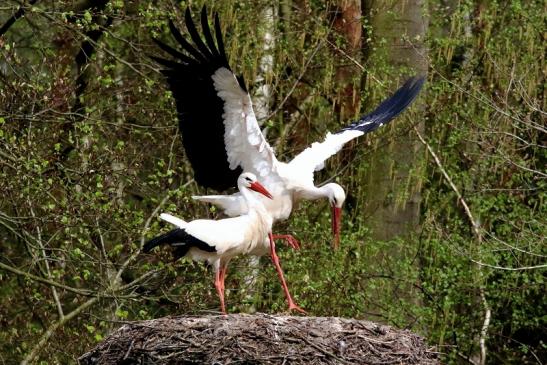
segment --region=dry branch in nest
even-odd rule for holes
[[[256,364],[439,364],[436,353],[428,350],[423,338],[407,330],[399,330],[367,321],[329,317],[307,317],[233,314],[229,315],[169,317],[127,323],[78,360],[81,365],[100,364],[104,365],[115,364]]]

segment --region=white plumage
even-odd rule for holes
[[[222,312],[226,314],[224,302],[224,281],[229,261],[236,256],[248,254],[257,255],[264,255],[270,250],[288,300],[290,309],[300,310],[289,294],[275,250],[275,246],[271,233],[273,219],[255,193],[250,190],[258,192],[269,199],[273,197],[257,180],[256,176],[251,173],[242,173],[238,179],[238,186],[241,196],[247,207],[246,213],[236,217],[217,220],[199,219],[188,222],[166,213],[161,214],[160,218],[178,227],[178,228],[148,241],[143,248],[143,252],[148,252],[158,245],[169,244],[174,250],[175,259],[186,256],[194,260],[208,261],[215,269],[215,283],[220,299]]]
[[[224,102],[224,112],[222,116],[225,129],[224,139],[230,168],[234,169],[240,166],[246,171],[251,171],[259,176],[276,199],[262,202],[275,221],[288,219],[294,204],[301,199],[313,200],[323,198],[329,199],[333,212],[333,224],[334,246],[337,247],[339,240],[340,218],[342,205],[345,200],[345,192],[339,184],[331,183],[318,188],[314,184],[314,172],[322,169],[326,160],[341,150],[344,144],[355,138],[364,135],[365,131],[383,124],[390,120],[411,102],[421,87],[421,80],[412,80],[399,90],[399,95],[405,91],[410,95],[403,98],[397,94],[386,100],[372,113],[365,116],[352,127],[333,134],[329,132],[322,142],[316,142],[304,150],[287,163],[278,161],[271,146],[266,141],[260,129],[253,110],[249,94],[244,91],[231,71],[224,67],[217,70],[212,76],[217,94]],[[235,216],[246,213],[247,208],[240,193],[229,195],[193,196],[194,199],[218,205],[228,216]]]
[[[339,151],[346,142],[370,132],[387,123],[401,113],[417,96],[424,82],[424,77],[411,77],[394,95],[384,101],[371,113],[335,133],[328,133],[323,141],[314,143],[287,163],[278,161],[273,150],[260,130],[244,80],[233,73],[226,57],[219,19],[216,14],[214,24],[216,43],[210,28],[205,7],[201,14],[201,24],[204,38],[199,34],[188,9],[185,14],[186,26],[194,45],[185,39],[172,22],[169,25],[172,34],[186,55],[160,41],[156,41],[163,50],[174,57],[176,61],[154,58],[165,67],[162,71],[166,76],[176,101],[179,114],[179,125],[186,153],[195,173],[195,179],[200,185],[222,191],[232,186],[235,180],[234,172],[239,169],[256,174],[273,196],[274,200],[261,199],[274,221],[288,218],[296,202],[301,199],[314,199],[327,198],[333,210],[334,245],[338,245],[341,208],[346,196],[341,186],[331,183],[318,188],[314,184],[314,172],[323,168],[325,160]],[[217,205],[229,216],[245,214],[249,208],[240,192],[232,195],[194,196],[195,199]]]

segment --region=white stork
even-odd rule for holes
[[[194,45],[187,41],[170,20],[169,25],[172,35],[186,54],[179,51],[156,39],[158,46],[177,60],[176,61],[153,57],[160,64],[165,67],[162,72],[166,77],[176,102],[183,145],[194,172],[195,181],[202,186],[220,191],[233,187],[241,170],[250,171],[257,175],[275,199],[262,201],[275,221],[288,218],[296,202],[302,199],[312,199],[327,198],[332,208],[332,227],[335,247],[339,245],[340,215],[345,196],[343,188],[334,182],[318,187],[314,185],[314,172],[323,168],[325,160],[337,153],[345,143],[366,133],[372,132],[398,115],[416,98],[424,82],[424,77],[412,77],[389,98],[384,101],[373,111],[335,133],[328,133],[323,141],[314,143],[287,163],[278,161],[273,150],[261,132],[254,113],[251,99],[243,79],[232,72],[225,52],[218,15],[214,14],[215,41],[209,26],[206,8],[202,7],[201,24],[204,40],[200,36],[191,18],[190,10],[186,8],[185,19],[186,27]],[[229,216],[237,216],[247,211],[248,207],[240,192],[230,195],[195,196],[195,199],[217,205]],[[293,240],[290,235],[273,237]]]
[[[222,313],[226,313],[224,298],[224,282],[229,261],[234,257],[241,254],[260,255],[265,255],[270,247],[270,253],[283,287],[289,306],[289,310],[303,311],[293,300],[289,292],[275,249],[275,245],[271,231],[273,220],[257,195],[250,191],[254,190],[272,200],[272,196],[265,187],[258,182],[254,174],[246,172],[240,175],[237,181],[241,196],[245,201],[248,208],[246,214],[236,217],[217,220],[199,219],[188,222],[165,213],[161,214],[161,218],[179,227],[150,240],[143,247],[143,252],[147,253],[157,246],[167,244],[174,248],[173,254],[176,260],[182,257],[187,256],[194,260],[204,260],[213,266],[215,271],[215,286],[219,295]]]

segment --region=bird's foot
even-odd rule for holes
[[[299,241],[292,236],[290,235],[289,234],[286,240],[288,245],[293,248],[293,249],[298,250],[300,249],[300,245]]]
[[[288,307],[289,312],[293,310],[303,314],[307,314],[307,312],[303,309],[293,302],[290,302],[289,305],[289,309]]]
[[[300,248],[300,244],[298,240],[291,235],[273,235],[273,238],[276,239],[282,239],[286,241],[287,245],[296,250],[299,250]]]

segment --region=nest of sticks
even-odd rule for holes
[[[119,364],[254,364],[440,364],[437,353],[428,348],[423,338],[407,330],[401,330],[367,321],[332,317],[300,317],[288,316],[232,314],[224,315],[167,317],[152,320],[131,322],[124,325],[79,359],[79,364]]]

